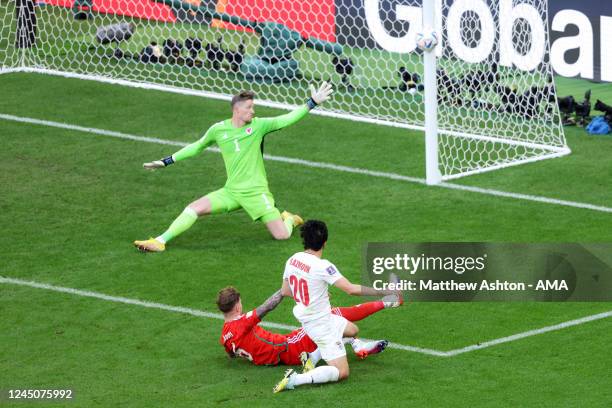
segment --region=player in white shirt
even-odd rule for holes
[[[317,344],[321,357],[329,365],[317,367],[300,375],[291,369],[287,370],[284,377],[274,388],[275,393],[305,384],[339,381],[348,377],[349,369],[343,337],[348,337],[355,351],[368,350],[369,355],[382,351],[387,345],[387,341],[363,342],[355,337],[360,331],[355,324],[340,316],[331,313],[328,291],[328,286],[333,285],[350,295],[363,296],[391,296],[399,305],[402,301],[401,294],[395,291],[379,290],[352,283],[343,276],[332,263],[322,258],[323,250],[328,237],[327,227],[322,221],[310,220],[303,225],[301,234],[305,250],[293,255],[286,263],[281,291],[282,295],[293,297],[296,303],[293,309],[294,315],[300,322],[307,335]]]

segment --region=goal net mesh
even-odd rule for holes
[[[300,105],[307,99],[309,83],[325,80],[333,82],[336,91],[332,100],[316,110],[322,114],[420,130],[424,129],[423,52],[417,49],[414,38],[422,29],[421,0],[91,0],[0,0],[0,72],[19,70],[51,73],[199,93],[225,99],[245,88],[255,91],[260,102],[275,106]],[[435,0],[440,12],[436,29],[439,33],[437,85],[438,98],[439,166],[444,179],[568,153],[557,107],[548,54],[547,5],[545,0]]]

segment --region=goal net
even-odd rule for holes
[[[261,104],[283,108],[302,104],[307,97],[308,83],[327,80],[336,86],[333,100],[316,110],[320,114],[419,130],[425,130],[425,78],[435,78],[437,97],[437,166],[443,180],[569,153],[561,126],[549,57],[546,0],[432,0],[437,14],[433,25],[440,41],[435,50],[437,68],[425,73],[423,52],[416,47],[415,36],[423,27],[422,0],[14,0],[0,0],[0,72],[39,72],[227,99],[241,89],[255,90]]]

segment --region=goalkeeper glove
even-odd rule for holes
[[[145,163],[144,162],[143,167],[147,170],[154,170],[160,168],[166,167],[174,163],[174,160],[172,156],[169,156],[161,160]]]
[[[327,100],[333,92],[332,85],[324,81],[320,86],[318,90],[312,84],[310,85],[311,97],[307,102],[309,109],[312,109],[318,105],[319,105]]]

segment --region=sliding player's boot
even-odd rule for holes
[[[384,296],[382,299],[385,308],[394,308],[402,306],[404,302],[402,293],[397,293],[399,294],[395,294]],[[398,276],[392,272],[389,278],[389,283],[398,284],[399,280]]]
[[[314,369],[316,367],[315,366],[310,358],[309,353],[304,351],[304,352],[300,353],[299,357],[302,365],[302,373],[306,373]]]
[[[162,243],[153,238],[148,239],[150,240],[138,241],[134,241],[134,246],[136,246],[140,251],[145,252],[161,252],[165,250],[165,244]]]
[[[384,306],[384,308],[395,308],[399,307],[403,305],[403,298],[401,295],[397,295],[393,294],[395,295],[388,295],[383,297],[382,299]]]
[[[291,390],[295,388],[292,381],[292,376],[295,375],[295,371],[292,369],[288,369],[285,373],[285,374],[282,380],[274,386],[273,391],[273,393],[278,393],[284,390]]]
[[[355,354],[361,359],[365,359],[366,357],[370,355],[379,353],[385,350],[388,345],[388,340],[380,340],[378,341],[373,341],[365,343],[360,348],[355,350]]]

